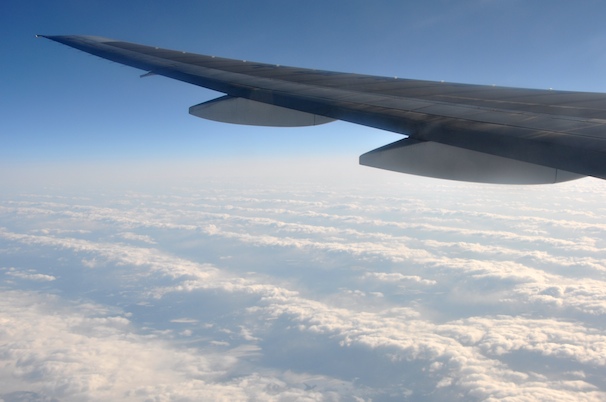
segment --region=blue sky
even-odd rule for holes
[[[204,121],[188,115],[186,108],[220,94],[160,77],[139,78],[140,71],[114,64],[33,36],[37,34],[91,34],[194,52],[298,66],[381,75],[498,85],[594,91],[606,91],[606,58],[604,50],[606,31],[602,19],[606,6],[600,1],[567,2],[563,1],[538,2],[477,0],[409,2],[383,1],[374,2],[358,1],[235,1],[125,2],[111,1],[8,1],[1,4],[0,31],[7,56],[2,58],[1,134],[1,159],[18,163],[82,161],[116,162],[128,160],[176,160],[217,157],[269,157],[280,154],[297,155],[357,155],[398,138],[393,135],[340,122],[321,127],[289,130],[233,126]]]
[[[221,95],[162,77],[139,78],[140,72],[33,36],[39,34],[89,34],[201,53],[289,65],[381,75],[499,85],[606,92],[605,3],[594,1],[328,1],[66,1],[40,2],[11,0],[0,3],[0,26],[4,55],[0,60],[0,332],[0,401],[262,400],[267,401],[533,401],[606,400],[606,188],[603,180],[590,178],[554,185],[524,187],[472,184],[417,177],[358,166],[358,155],[399,138],[393,134],[340,122],[317,127],[289,129],[238,126],[207,121],[187,115],[188,107]]]

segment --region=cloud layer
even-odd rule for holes
[[[557,186],[535,187],[476,186],[430,180],[401,180],[396,187],[368,182],[301,185],[227,181],[220,186],[208,182],[163,192],[111,192],[72,196],[55,192],[3,196],[0,206],[0,386],[2,399],[75,400],[377,400],[602,400],[606,398],[606,209],[602,204],[606,191],[600,181],[589,179]]]

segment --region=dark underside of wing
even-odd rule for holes
[[[241,116],[232,122],[272,125],[273,118],[281,125],[300,125],[317,124],[337,119],[404,134],[408,139],[363,155],[361,160],[363,164],[410,173],[461,180],[496,182],[525,182],[518,179],[490,179],[491,175],[518,169],[522,178],[529,175],[523,172],[534,165],[543,169],[548,178],[528,182],[545,182],[562,181],[583,176],[606,178],[606,94],[527,89],[447,83],[323,71],[221,58],[159,48],[95,37],[77,36],[45,36],[50,39],[101,57],[140,69],[225,93],[227,97],[205,104],[197,105],[192,114],[228,122],[234,110]],[[272,105],[281,108],[267,109]],[[442,163],[435,171],[433,166]]]

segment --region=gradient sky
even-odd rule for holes
[[[392,1],[191,1],[167,2],[131,1],[5,1],[0,6],[0,31],[5,56],[0,59],[3,75],[0,91],[0,158],[4,161],[24,162],[43,161],[64,162],[68,161],[181,160],[213,157],[266,157],[281,154],[348,155],[355,159],[360,154],[399,137],[386,133],[341,122],[315,128],[287,129],[244,127],[205,121],[188,115],[187,107],[220,95],[211,91],[161,77],[139,78],[141,71],[102,60],[48,41],[34,38],[35,34],[90,34],[199,53],[290,65],[380,75],[484,84],[606,92],[606,51],[606,27],[603,22],[606,6],[602,1],[557,1],[543,2],[484,0],[404,2]]]
[[[605,401],[606,391],[606,182],[592,178],[546,186],[505,186],[462,183],[406,175],[358,166],[358,155],[400,138],[393,134],[340,122],[317,127],[289,129],[238,126],[208,121],[188,115],[188,107],[221,95],[162,77],[139,78],[140,71],[103,60],[44,39],[35,39],[35,34],[88,34],[207,54],[288,65],[391,76],[485,84],[606,92],[606,5],[601,1],[565,1],[469,0],[408,2],[392,1],[9,1],[0,3],[0,32],[2,40],[0,103],[0,401],[262,401]]]

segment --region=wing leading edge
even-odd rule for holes
[[[552,183],[590,176],[606,179],[606,94],[497,87],[403,79],[306,69],[221,58],[153,47],[93,36],[43,36],[49,39],[107,59],[143,70],[148,74],[161,75],[221,92],[227,96],[191,107],[190,114],[222,122],[275,126],[303,126],[342,120],[403,134],[409,137],[360,156],[360,164],[401,172],[456,180],[516,184]]]

